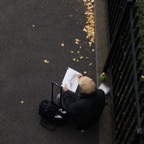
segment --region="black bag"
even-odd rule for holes
[[[60,88],[60,93],[62,96],[62,87],[57,84],[58,83],[52,82],[52,86],[51,101],[46,100],[42,100],[40,104],[39,105],[39,113],[41,117],[41,119],[40,124],[45,127],[52,131],[53,130],[55,129],[57,125],[63,125],[67,120],[67,114],[65,110],[60,106],[58,106],[58,105],[54,103],[53,96],[53,87],[54,85]],[[61,99],[60,100],[61,102]]]

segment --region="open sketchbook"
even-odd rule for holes
[[[101,84],[99,87],[99,89],[103,90],[105,94],[105,95],[109,93],[110,89],[109,87],[102,83]]]
[[[76,75],[80,74],[80,73],[73,69],[69,67],[68,68],[63,79],[62,84],[62,85],[66,84],[68,89],[69,90],[73,92],[75,92],[78,86],[78,76]]]

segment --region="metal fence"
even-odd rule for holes
[[[144,144],[144,136],[143,138],[144,130],[144,81],[142,75],[143,75],[142,58],[142,52],[143,46],[141,43],[140,28],[139,19],[138,8],[135,1],[131,0],[107,0],[108,10],[109,30],[110,52],[103,70],[106,74],[108,70],[110,70],[111,80],[112,85],[111,92],[113,104],[112,112],[113,114],[113,144]]]

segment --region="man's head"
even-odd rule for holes
[[[81,89],[83,93],[90,94],[88,93],[94,92],[96,88],[96,84],[95,83],[92,79],[86,76],[83,76],[79,77],[79,78],[78,82]]]

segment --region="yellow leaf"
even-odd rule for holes
[[[20,101],[21,104],[25,103],[23,102],[25,101]]]
[[[91,63],[88,65],[91,66],[93,64]]]
[[[86,3],[86,6],[92,6],[92,4],[93,3],[90,2]]]
[[[64,47],[64,43],[61,43],[61,46]]]
[[[79,44],[79,42],[75,42],[75,44]]]
[[[85,32],[87,32],[87,29],[85,28],[82,30]]]
[[[89,46],[91,47],[92,46],[92,42],[89,42]]]
[[[49,61],[48,60],[44,60],[44,63],[49,63]]]
[[[74,40],[80,42],[80,40],[78,39],[76,39]]]
[[[80,43],[80,40],[79,39],[75,39],[75,43],[78,44]]]
[[[80,52],[81,51],[77,51],[78,55]]]
[[[94,37],[93,36],[91,39],[90,37],[90,40],[93,44],[95,41]]]

